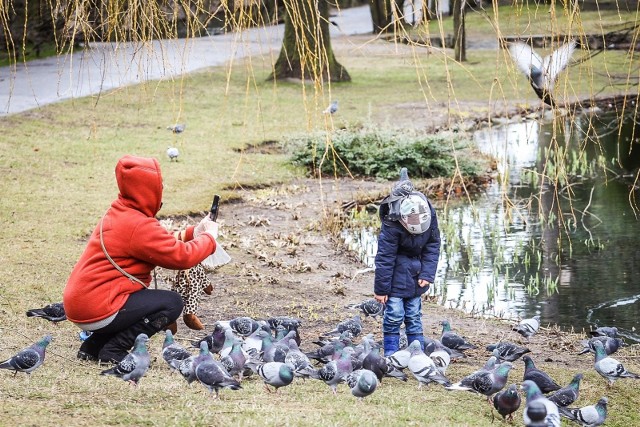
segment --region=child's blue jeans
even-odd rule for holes
[[[421,296],[417,296],[412,298],[407,298],[389,297],[387,301],[383,321],[383,334],[399,335],[402,323],[404,322],[407,336],[414,335],[422,335],[423,332],[421,306]]]

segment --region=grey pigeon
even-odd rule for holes
[[[352,395],[360,399],[362,399],[372,394],[376,389],[378,385],[378,378],[372,371],[365,369],[360,369],[348,374],[345,380],[351,391]]]
[[[216,322],[213,330],[211,334],[206,336],[193,344],[194,347],[199,348],[201,347],[201,343],[204,342],[207,344],[208,348],[211,353],[218,353],[222,349],[226,339],[225,333],[225,329],[220,322]]]
[[[148,370],[150,362],[150,357],[146,345],[149,339],[149,337],[145,334],[139,334],[135,340],[133,350],[117,364],[111,368],[101,372],[101,375],[110,375],[118,377],[136,386]]]
[[[178,161],[178,160],[180,153],[177,147],[169,147],[167,148],[166,153],[172,163],[174,161]]]
[[[536,383],[536,384],[541,391],[546,394],[561,389],[561,386],[556,383],[548,374],[541,370],[536,367],[532,359],[527,354],[523,358],[525,365],[525,370],[523,378],[523,381],[530,380]]]
[[[45,351],[52,339],[51,335],[46,335],[39,341],[28,347],[21,350],[9,359],[0,362],[0,369],[14,370],[14,377],[19,372],[23,372],[29,374],[42,365],[45,359]]]
[[[530,352],[530,349],[518,345],[510,342],[502,341],[495,344],[491,344],[486,346],[487,351],[491,352],[501,361],[508,361],[512,362],[523,356],[525,354]]]
[[[291,365],[281,362],[266,362],[258,365],[255,371],[262,379],[265,385],[265,389],[271,393],[269,386],[274,387],[276,393],[279,388],[281,388],[291,384],[295,376],[294,369]]]
[[[579,391],[580,383],[583,377],[583,374],[579,373],[574,376],[572,380],[567,386],[560,389],[547,397],[554,403],[559,407],[566,407],[570,405],[578,399],[579,395]]]
[[[518,410],[521,404],[521,398],[518,393],[516,384],[512,384],[507,388],[495,394],[492,400],[494,407],[497,411],[505,420],[509,421],[513,420],[513,413]]]
[[[409,346],[408,349],[411,353],[411,355],[407,367],[419,383],[419,389],[424,384],[435,382],[444,386],[449,386],[452,384],[445,376],[441,374],[437,367],[431,358],[424,353],[421,347],[421,343],[415,339]]]
[[[296,330],[302,325],[302,321],[299,319],[286,316],[274,316],[276,317],[271,317],[266,320],[270,327],[273,329],[277,328],[280,324],[289,330]]]
[[[396,368],[396,369],[403,370],[407,368],[411,355],[411,350],[409,350],[407,345],[407,348],[402,349],[395,352],[387,357],[386,358],[390,364]]]
[[[233,319],[228,322],[219,322],[224,326],[228,325],[233,332],[243,337],[246,337],[250,335],[255,331],[260,328],[259,322],[249,317],[238,317]]]
[[[180,365],[181,361],[188,358],[192,356],[192,354],[180,345],[176,343],[170,330],[166,330],[162,350],[162,357],[170,367],[174,370],[178,370]]]
[[[512,330],[517,332],[524,337],[528,339],[532,336],[538,331],[540,324],[540,316],[536,314],[536,316],[520,321],[519,324],[513,327]]]
[[[522,42],[515,42],[510,44],[509,49],[512,58],[520,70],[524,73],[537,96],[545,103],[553,107],[556,105],[552,94],[553,88],[557,80],[558,76],[567,66],[576,47],[576,40],[571,40],[543,58],[533,51],[532,47]]]
[[[585,427],[594,427],[602,425],[605,421],[607,417],[607,407],[608,399],[602,396],[596,404],[580,408],[559,408],[560,415]]]
[[[558,407],[544,396],[536,384],[536,383],[530,380],[525,380],[521,386],[525,393],[526,399],[526,406],[523,412],[523,419],[526,426],[537,426],[560,427],[561,424]]]
[[[284,363],[285,363],[293,367],[294,375],[298,377],[306,378],[310,377],[309,370],[313,369],[311,365],[310,360],[304,353],[300,351],[295,340],[290,338],[289,343],[289,350],[285,357]]]
[[[305,353],[310,359],[316,360],[322,363],[328,362],[332,357],[335,354],[342,351],[346,346],[350,346],[352,343],[350,338],[347,337],[351,334],[347,331],[346,331],[341,334],[341,338],[324,344],[313,352],[309,352]]]
[[[40,317],[55,323],[66,320],[67,319],[63,304],[62,302],[47,304],[46,306],[41,308],[31,309],[26,312],[26,317]]]
[[[407,167],[402,167],[399,174],[399,179],[393,186],[390,195],[381,201],[381,204],[389,204],[389,209],[385,219],[392,221],[398,221],[400,218],[400,206],[403,200],[415,190],[413,183],[409,179]]]
[[[347,375],[353,371],[351,360],[351,354],[355,351],[350,347],[346,347],[340,351],[340,357],[336,360],[332,360],[316,371],[311,374],[311,378],[319,379],[325,382],[331,389],[334,395],[337,393],[337,385],[340,383],[345,381]]]
[[[448,321],[445,320],[441,322],[442,327],[443,325],[442,334],[440,340],[442,344],[451,349],[457,350],[462,352],[471,349],[478,348],[469,342],[463,337],[452,331],[450,324]]]
[[[640,375],[627,371],[622,363],[611,357],[606,355],[604,348],[601,342],[597,341],[594,343],[595,347],[595,359],[594,368],[600,375],[608,381],[608,386],[611,387],[616,380],[623,378],[631,378],[636,379],[640,378]]]
[[[175,124],[167,127],[167,129],[172,131],[174,133],[178,134],[184,132],[184,131],[186,128],[186,124]]]
[[[618,331],[617,327],[599,327],[594,330],[590,331],[590,335],[593,337],[600,337],[605,336],[613,338],[618,338]]]
[[[211,362],[215,360],[212,355],[209,351],[208,345],[205,340],[200,343],[200,353],[196,356],[192,356],[180,362],[178,370],[188,383],[190,384],[197,379],[195,371],[198,365],[202,363]]]
[[[451,359],[451,352],[452,350],[445,346],[438,340],[431,340],[425,344],[425,352],[434,362],[440,372],[444,375],[450,363]]]
[[[258,329],[252,333],[252,334],[245,338],[243,342],[242,347],[245,352],[250,353],[253,351],[258,354],[262,351],[262,339],[259,335],[259,331],[263,330],[265,329]],[[270,336],[270,332],[266,331]]]
[[[354,336],[352,337],[357,337],[362,331],[362,324],[360,316],[356,314],[353,318],[345,320],[341,322],[333,329],[324,335],[336,335],[348,331]]]
[[[494,394],[502,390],[505,386],[508,380],[509,371],[513,368],[511,362],[505,362],[496,365],[494,369],[486,370],[484,368],[469,375],[446,389],[451,390],[464,390],[478,393],[487,396],[488,399]]]
[[[400,336],[398,348],[400,349],[404,349],[408,347],[409,344],[408,339],[405,328],[401,328],[400,332]]]
[[[357,310],[359,310],[367,317],[374,317],[383,316],[385,308],[385,304],[381,303],[375,299],[371,298],[356,304],[351,304],[346,306],[346,308]]]
[[[220,397],[219,393],[221,389],[226,388],[233,390],[238,390],[243,389],[237,380],[230,376],[224,367],[220,362],[213,360],[206,360],[198,363],[195,369],[195,375],[199,382],[209,389],[211,393],[215,393],[215,397],[216,399]]]
[[[331,115],[337,112],[338,110],[338,102],[339,101],[335,100],[330,103],[330,105],[322,112],[325,114],[331,114]]]
[[[220,361],[227,371],[231,376],[238,376],[242,379],[245,364],[247,359],[241,348],[242,342],[241,340],[236,340],[232,345],[232,347],[228,355],[221,357]]]
[[[285,357],[289,350],[289,346],[279,342],[277,343],[273,341],[273,337],[269,334],[262,330],[258,332],[258,337],[262,338],[262,347],[261,358],[263,362],[279,362],[284,363]]]
[[[595,341],[600,341],[603,345],[606,354],[609,355],[615,353],[620,347],[627,346],[621,338],[612,338],[608,336],[595,336],[589,339],[580,341],[584,349],[577,354],[579,355],[591,352],[591,353],[595,353],[595,347],[594,345]]]
[[[364,359],[363,358],[362,368],[373,372],[377,378],[377,380],[381,382],[383,377],[387,376],[389,377],[393,377],[405,382],[408,380],[407,376],[401,371],[397,369],[385,358],[380,354],[380,350],[378,346],[374,346]]]

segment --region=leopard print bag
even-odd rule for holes
[[[182,270],[178,271],[173,281],[171,289],[181,295],[184,304],[183,317],[186,325],[192,329],[204,329],[196,314],[203,294],[211,295],[213,287],[202,264],[198,264],[187,270]]]

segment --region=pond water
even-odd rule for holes
[[[635,207],[634,178],[640,164],[640,125],[630,117],[619,119],[614,115],[591,116],[581,115],[548,123],[525,121],[495,126],[475,132],[474,137],[480,149],[498,158],[499,179],[471,203],[438,207],[443,244],[436,282],[431,291],[441,304],[482,315],[516,319],[540,314],[543,324],[557,324],[564,329],[588,330],[593,326],[618,326],[622,335],[634,341],[640,341],[640,332],[636,330],[640,317],[640,251],[639,214]],[[364,264],[373,266],[377,230],[369,228],[343,235],[352,249],[359,250]]]

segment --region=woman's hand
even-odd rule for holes
[[[212,220],[207,214],[194,229],[194,237],[198,238],[201,234],[206,233],[211,234],[216,240],[218,236],[218,224]]]
[[[388,296],[386,295],[375,295],[374,293],[374,299],[383,304],[387,304],[386,303],[388,299]]]

